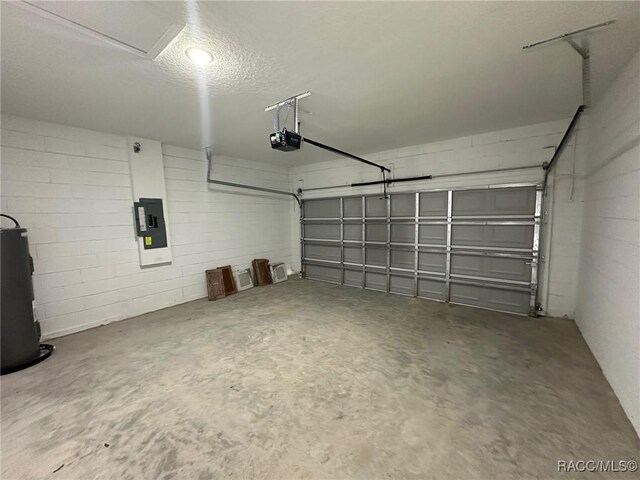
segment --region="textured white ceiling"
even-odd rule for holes
[[[273,120],[263,107],[308,89],[314,94],[301,103],[313,115],[301,114],[305,136],[359,154],[544,121],[570,117],[580,101],[580,57],[564,42],[522,52],[521,45],[614,18],[617,24],[590,35],[595,99],[640,45],[640,2],[431,2],[417,3],[335,2],[102,2],[93,25],[105,24],[104,15],[121,22],[112,31],[135,32],[135,38],[150,38],[160,19],[188,23],[185,29],[155,61],[144,59],[3,1],[1,19],[2,112],[114,133],[152,138],[176,145],[197,148],[215,143],[216,153],[258,160],[304,162],[327,158],[327,153],[308,146],[294,153],[272,152],[267,142]],[[205,68],[195,67],[184,54],[186,47],[203,45],[213,53],[215,61]],[[82,18],[91,21],[89,8],[65,4],[64,11],[82,8]],[[155,22],[144,22],[147,13]]]

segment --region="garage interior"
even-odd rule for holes
[[[570,473],[635,478],[640,445],[640,2],[49,2],[29,0],[1,2],[1,206],[2,286],[1,476],[8,479],[167,478],[554,478]]]

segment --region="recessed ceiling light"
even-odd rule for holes
[[[212,54],[206,50],[199,48],[195,47],[191,47],[186,50],[186,55],[195,63],[199,65],[205,65],[211,62],[213,58]]]

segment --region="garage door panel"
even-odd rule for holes
[[[366,258],[366,265],[382,266],[386,267],[387,257],[387,248],[367,248],[365,252]]]
[[[448,192],[429,192],[429,193],[420,193],[420,209],[419,216],[446,216],[447,214]]]
[[[387,278],[386,274],[382,273],[370,272],[365,272],[365,286],[370,289],[386,291]]]
[[[362,247],[348,247],[344,246],[344,262],[349,263],[353,263],[362,264]]]
[[[452,227],[452,245],[474,245],[478,246],[486,244],[485,235],[486,233],[483,226],[469,225],[456,225]]]
[[[499,189],[491,190],[489,210],[489,214],[510,215],[533,215],[535,211],[536,192],[534,188],[513,188],[509,189]]]
[[[344,201],[344,217],[348,218],[351,217],[362,217],[362,201],[360,197],[356,197],[352,198],[344,198],[343,203]]]
[[[529,309],[529,298],[530,296],[528,292],[516,291],[480,286],[451,283],[450,301],[454,303],[458,303],[466,305],[477,306],[516,313],[527,313]]]
[[[423,244],[446,245],[447,231],[447,226],[440,224],[432,224],[428,225],[419,225],[419,243]]]
[[[387,242],[387,223],[371,223],[366,225],[365,226],[365,241],[370,241]]]
[[[391,241],[401,243],[409,243],[413,244],[415,237],[415,224],[394,224],[392,223],[390,227],[391,231]]]
[[[340,283],[341,279],[341,270],[338,268],[316,265],[312,264],[308,264],[305,268],[305,275],[307,278],[326,281],[337,283]]]
[[[366,217],[387,217],[387,200],[380,196],[370,196],[365,199],[366,209]]]
[[[495,225],[493,226],[487,226],[487,231],[488,241],[495,245],[504,247],[523,248],[529,249],[533,247],[533,241],[534,225]]]
[[[357,286],[362,286],[362,271],[353,270],[345,269],[344,272],[344,282],[346,285]]]
[[[454,224],[452,227],[452,246],[472,246],[504,248],[514,248],[531,249],[533,245],[533,241],[534,225],[458,225]]]
[[[374,195],[305,201],[303,212],[308,220],[304,222],[304,247],[306,276],[311,278],[365,288],[517,313],[528,313],[531,307],[532,261],[535,230],[536,201],[541,199],[534,187],[498,187],[431,192],[391,194],[388,199]]]
[[[418,269],[422,271],[427,271],[440,272],[444,273],[446,269],[446,253],[419,252],[418,257]]]
[[[415,251],[399,250],[393,250],[392,248],[390,255],[390,266],[394,268],[398,268],[409,269],[413,270],[415,261]]]
[[[485,190],[479,191],[463,191],[453,192],[452,203],[452,213],[455,215],[480,215],[485,214],[487,207],[487,198]]]
[[[488,265],[486,269],[489,275],[493,277],[507,279],[530,282],[532,277],[531,260],[523,259],[499,258],[486,258]]]
[[[468,190],[454,191],[452,195],[452,212],[453,216],[478,216],[501,215],[533,215],[535,208],[536,193],[535,188],[528,187],[522,188]]]
[[[415,213],[415,194],[395,194],[391,196],[391,217],[414,217]]]
[[[336,218],[340,217],[340,199],[324,199],[322,200],[308,200],[304,202],[304,212],[305,218]]]
[[[305,258],[316,259],[334,261],[341,261],[341,248],[338,246],[330,246],[310,244],[305,246]]]
[[[413,296],[415,293],[415,280],[414,278],[398,276],[391,275],[390,277],[389,286],[390,292],[404,294]]]
[[[304,225],[305,233],[305,238],[316,239],[340,240],[340,224],[328,224],[308,223]]]
[[[444,300],[446,293],[446,285],[444,281],[440,281],[427,279],[418,279],[418,296],[429,299],[440,300]]]
[[[451,259],[451,273],[454,274],[503,279],[519,281],[530,281],[531,277],[531,267],[527,264],[528,260],[524,259],[493,257],[487,257],[471,255],[457,254],[452,254]]]
[[[345,223],[343,227],[344,235],[344,239],[347,240],[362,241],[362,224],[355,224]]]

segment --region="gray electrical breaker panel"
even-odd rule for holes
[[[143,237],[144,249],[151,249],[167,247],[167,237],[163,209],[163,203],[161,198],[140,198],[139,201],[134,203],[134,211],[137,236]]]

